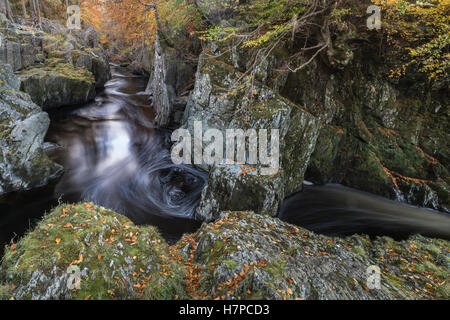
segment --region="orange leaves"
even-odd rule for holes
[[[73,230],[73,225],[70,223],[68,223],[64,225],[63,228],[72,228]]]
[[[261,261],[258,261],[258,265],[263,268],[267,266],[267,261],[263,260],[259,260]]]
[[[256,168],[253,167],[249,165],[244,165],[240,168],[241,170],[242,171],[238,174],[241,175],[251,173],[256,171]]]
[[[106,243],[111,244],[115,242],[116,240],[111,234],[111,236],[103,241]]]
[[[61,238],[56,238],[55,240],[56,244],[59,244],[61,242]]]
[[[77,265],[81,263],[82,263],[84,258],[82,254],[79,254],[78,260],[74,260],[69,264],[72,265]]]
[[[130,232],[126,234],[126,236],[125,241],[130,243],[130,246],[133,246],[137,244],[137,236],[136,238],[137,232],[135,236],[132,232]]]

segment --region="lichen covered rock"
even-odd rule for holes
[[[50,121],[47,114],[31,101],[30,96],[18,90],[20,84],[19,80],[13,73],[10,65],[0,65],[0,203],[5,195],[12,192],[28,190],[46,185],[51,181],[59,177],[62,173],[62,167],[51,161],[43,151],[44,140]]]
[[[136,226],[124,216],[90,203],[59,206],[44,218],[33,231],[24,236],[20,241],[7,247],[0,269],[0,298],[11,299],[449,299],[448,277],[450,262],[448,241],[415,236],[406,241],[398,242],[386,237],[372,241],[366,236],[354,236],[344,239],[321,236],[265,215],[257,215],[252,212],[222,212],[214,223],[205,224],[194,234],[187,234],[175,245],[169,246],[153,226]],[[380,283],[370,278],[373,269],[380,271]],[[79,283],[70,277],[79,274]]]
[[[243,74],[225,61],[213,58],[206,52],[201,55],[194,89],[190,96],[184,117],[183,128],[188,129],[193,137],[195,121],[201,122],[203,132],[209,129],[219,129],[225,138],[227,129],[255,130],[268,129],[269,144],[272,130],[279,130],[280,152],[279,168],[275,168],[274,173],[262,175],[261,170],[264,166],[260,161],[254,165],[246,166],[235,163],[235,159],[228,159],[223,163],[217,163],[213,166],[201,165],[210,172],[208,183],[202,195],[202,201],[196,215],[202,219],[209,221],[214,220],[222,210],[250,210],[275,215],[282,200],[288,195],[300,189],[310,156],[314,148],[321,124],[319,120],[300,106],[292,103],[258,81],[254,81],[252,89],[242,86],[229,92],[225,91],[237,83]]]
[[[111,77],[109,63],[102,47],[95,41],[91,39],[97,37],[95,29],[89,27],[85,30],[68,33],[65,27],[44,19],[42,25],[42,30],[35,29],[29,26],[12,23],[7,19],[0,21],[0,63],[10,64],[14,71],[20,71],[22,85],[21,89],[29,94],[34,102],[44,108],[49,108],[86,103],[94,97],[96,88],[102,88]]]
[[[155,42],[155,47],[152,61],[153,67],[148,85],[147,90],[151,96],[152,105],[155,110],[156,116],[155,120],[158,125],[162,127],[167,127],[174,124],[180,124],[182,116],[178,115],[183,113],[186,106],[186,102],[185,96],[190,82],[194,74],[194,67],[182,58],[181,54],[166,45],[160,41],[159,36],[157,36]]]
[[[168,246],[154,227],[138,227],[125,217],[104,208],[85,203],[74,205],[62,205],[44,218],[33,231],[27,235],[18,243],[9,248],[5,254],[0,276],[9,283],[13,283],[15,288],[12,292],[16,299],[127,299],[150,298],[155,299],[182,297],[184,291],[182,278],[184,274],[182,266],[170,263]],[[70,279],[74,266],[79,272],[79,283]]]
[[[70,105],[75,105],[87,103],[95,97],[95,89],[96,81],[92,74],[83,68],[76,68],[72,65],[55,60],[54,62],[45,68],[31,68],[20,73],[21,85],[21,90],[29,94],[34,102],[46,109]]]
[[[295,226],[284,223],[277,219],[248,212],[223,212],[215,223],[203,226],[186,244],[183,250],[185,254],[184,258],[201,266],[198,272],[200,278],[196,284],[195,291],[200,296],[224,299],[421,299],[448,298],[449,288],[445,280],[448,276],[450,259],[448,249],[449,241],[428,239],[418,236],[413,237],[407,241],[397,242],[387,237],[379,238],[372,242],[366,236],[354,236],[344,239],[321,236]],[[380,269],[380,285],[378,289],[369,281],[371,267]]]

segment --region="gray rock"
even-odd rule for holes
[[[201,285],[198,291],[214,299],[321,299],[355,300],[389,299],[414,299],[435,298],[435,294],[426,289],[440,286],[445,291],[443,284],[438,285],[439,279],[431,280],[413,270],[412,265],[401,260],[421,263],[422,259],[428,260],[427,264],[438,270],[445,270],[438,277],[442,279],[448,276],[448,268],[444,269],[445,263],[435,255],[444,250],[435,248],[437,253],[430,255],[433,240],[437,246],[445,245],[446,241],[426,239],[422,237],[416,237],[404,242],[398,242],[382,238],[372,242],[366,236],[355,236],[344,239],[321,236],[295,226],[284,223],[277,219],[248,212],[223,212],[215,224],[204,225],[189,244],[182,249],[185,261],[191,261],[200,266]],[[379,269],[379,283],[373,275],[369,270]],[[396,261],[386,257],[390,255],[386,248],[397,255]],[[414,248],[413,254],[409,254],[407,250]]]
[[[20,44],[3,38],[0,44],[0,63],[5,64],[10,64],[14,71],[22,69],[21,46]],[[0,33],[0,37],[2,37],[1,35]]]
[[[15,191],[27,190],[38,187],[44,186],[54,179],[58,178],[62,173],[62,167],[52,162],[45,154],[42,148],[47,130],[50,123],[48,115],[32,102],[28,95],[17,90],[19,85],[19,80],[12,72],[12,68],[8,65],[1,65],[0,72],[0,135],[1,139],[0,146],[0,195]]]
[[[73,105],[84,104],[92,100],[95,96],[95,80],[88,71],[80,75],[69,65],[65,64],[58,66],[62,69],[47,70],[43,69],[35,69],[29,70],[25,73],[20,74],[21,86],[21,90],[29,94],[34,102],[46,109],[56,108],[64,106]]]
[[[25,44],[21,46],[21,59],[22,67],[25,68],[26,68],[34,64],[36,60],[35,49],[33,45],[29,44]]]
[[[162,47],[158,35],[155,42],[155,50],[153,62],[153,71],[146,90],[152,95],[152,103],[156,113],[156,122],[159,126],[166,127],[170,125],[173,121],[174,107],[175,102],[180,100],[176,98],[186,90],[189,83],[194,74],[194,68],[180,58],[173,49]]]
[[[279,129],[280,157],[279,170],[270,175],[261,175],[262,166],[260,162],[254,165],[240,165],[232,161],[224,164],[217,163],[213,166],[201,165],[205,169],[210,170],[208,183],[203,191],[201,202],[196,214],[200,219],[211,221],[223,210],[253,210],[265,214],[276,215],[280,203],[287,195],[300,190],[310,156],[314,149],[321,124],[315,117],[301,107],[293,104],[257,81],[253,82],[252,95],[248,95],[245,90],[226,93],[227,89],[239,81],[241,74],[232,66],[203,54],[199,60],[195,86],[191,94],[185,113],[183,128],[187,129],[194,137],[194,122],[201,121],[203,133],[208,129],[219,129],[226,138],[226,130],[235,128],[244,130],[253,129]]]

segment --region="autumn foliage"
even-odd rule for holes
[[[390,77],[400,77],[404,75],[409,71],[417,71],[427,75],[429,80],[436,80],[448,78],[448,73],[450,65],[450,0],[426,1],[384,0],[373,0],[372,2],[381,7],[383,15],[382,21],[384,30],[387,34],[387,41],[398,61],[397,65],[391,70]]]

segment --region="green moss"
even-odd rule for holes
[[[287,262],[286,258],[283,256],[279,256],[271,261],[265,269],[265,271],[269,273],[273,278],[274,279],[282,279],[284,276],[285,272],[284,272]]]
[[[10,300],[12,297],[11,292],[10,294],[11,288],[9,286],[5,285],[0,285],[0,300]]]
[[[184,274],[182,267],[168,268],[169,262],[167,257],[168,247],[154,227],[137,227],[125,217],[103,208],[84,203],[75,205],[64,205],[60,206],[47,215],[41,223],[18,243],[16,248],[8,248],[5,253],[2,271],[3,276],[7,275],[18,286],[29,281],[34,271],[38,271],[47,276],[51,276],[56,268],[58,274],[63,274],[71,264],[79,265],[80,270],[86,270],[88,278],[82,279],[80,290],[75,290],[72,294],[74,299],[83,299],[87,297],[94,299],[142,298],[147,287],[155,288],[163,285],[160,272],[164,270],[164,277],[181,279]],[[43,282],[41,287],[34,289],[42,294],[46,290]]]
[[[236,261],[232,260],[223,260],[222,262],[229,270],[233,270],[237,267],[238,263]]]

